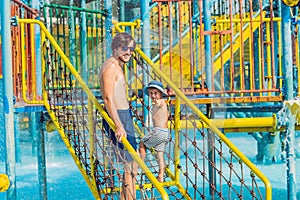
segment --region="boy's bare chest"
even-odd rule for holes
[[[159,111],[159,106],[155,105],[154,104],[151,110],[153,115],[154,114],[157,113],[158,109]]]

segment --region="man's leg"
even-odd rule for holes
[[[136,181],[137,169],[137,163],[134,161],[130,162],[128,162],[124,165],[125,169],[124,176],[124,181],[122,187],[122,193],[121,195],[123,200],[135,200],[136,198],[136,190],[135,185]]]

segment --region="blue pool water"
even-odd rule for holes
[[[61,139],[57,132],[48,133],[46,139],[46,150],[47,194],[49,200],[71,199],[74,200],[90,200],[94,199],[86,183]],[[21,141],[21,163],[16,163],[17,200],[36,200],[40,199],[39,195],[37,158],[32,151],[33,150],[32,145],[29,141]],[[1,164],[0,173],[5,173],[4,168],[5,163]],[[0,199],[6,199],[6,193],[0,193]]]
[[[49,200],[63,200],[67,199],[78,200],[90,200],[94,199],[89,189],[76,166],[74,162],[59,136],[57,132],[47,133],[46,140],[46,152],[47,174],[47,194]],[[21,162],[17,164],[16,168],[17,192],[17,200],[36,200],[40,199],[39,195],[37,162],[36,157],[33,151],[32,145],[28,138],[24,137],[22,142],[21,140]],[[279,200],[287,199],[286,180],[286,166],[283,162],[282,164],[262,165],[256,165],[270,180],[273,188],[273,200],[281,199]],[[254,162],[257,151],[256,142],[252,137],[246,134],[233,134],[228,136],[234,144],[236,144],[240,150]],[[300,169],[300,159],[296,159],[296,179],[298,183],[297,186],[297,199],[300,199]],[[5,163],[0,163],[0,173],[5,173]],[[0,193],[0,199],[6,199],[6,193]]]

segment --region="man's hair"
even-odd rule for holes
[[[122,46],[127,47],[132,40],[133,42],[133,46],[135,49],[136,45],[135,41],[131,35],[125,32],[121,32],[123,33],[119,33],[113,38],[111,46],[111,49],[114,50]]]

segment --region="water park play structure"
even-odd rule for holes
[[[226,0],[172,1],[162,0],[122,1],[100,0],[91,2],[70,0],[67,5],[60,5],[41,0],[23,1],[1,1],[1,70],[3,89],[2,117],[4,126],[1,132],[1,156],[6,165],[6,174],[0,174],[0,192],[7,192],[7,199],[13,199],[16,191],[16,180],[14,168],[18,151],[18,134],[15,127],[29,126],[32,142],[37,144],[39,172],[40,198],[47,199],[44,132],[57,131],[60,135],[95,199],[119,199],[123,175],[122,160],[115,159],[116,150],[102,125],[102,119],[107,120],[113,129],[114,124],[105,111],[99,90],[98,74],[102,64],[111,54],[110,45],[115,33],[125,31],[131,34],[137,42],[137,47],[133,53],[132,59],[124,68],[127,80],[128,95],[138,139],[150,131],[150,123],[148,117],[150,100],[142,93],[142,88],[151,80],[159,80],[174,91],[174,95],[166,96],[170,109],[169,128],[172,136],[166,152],[166,177],[162,184],[155,179],[158,169],[155,153],[150,151],[144,163],[124,137],[122,142],[139,166],[136,185],[137,199],[272,199],[272,186],[268,178],[225,136],[229,134],[242,133],[253,135],[257,143],[257,162],[267,164],[286,162],[287,199],[296,199],[295,161],[297,152],[294,145],[300,119],[299,103],[300,31],[298,11],[299,0]]]

